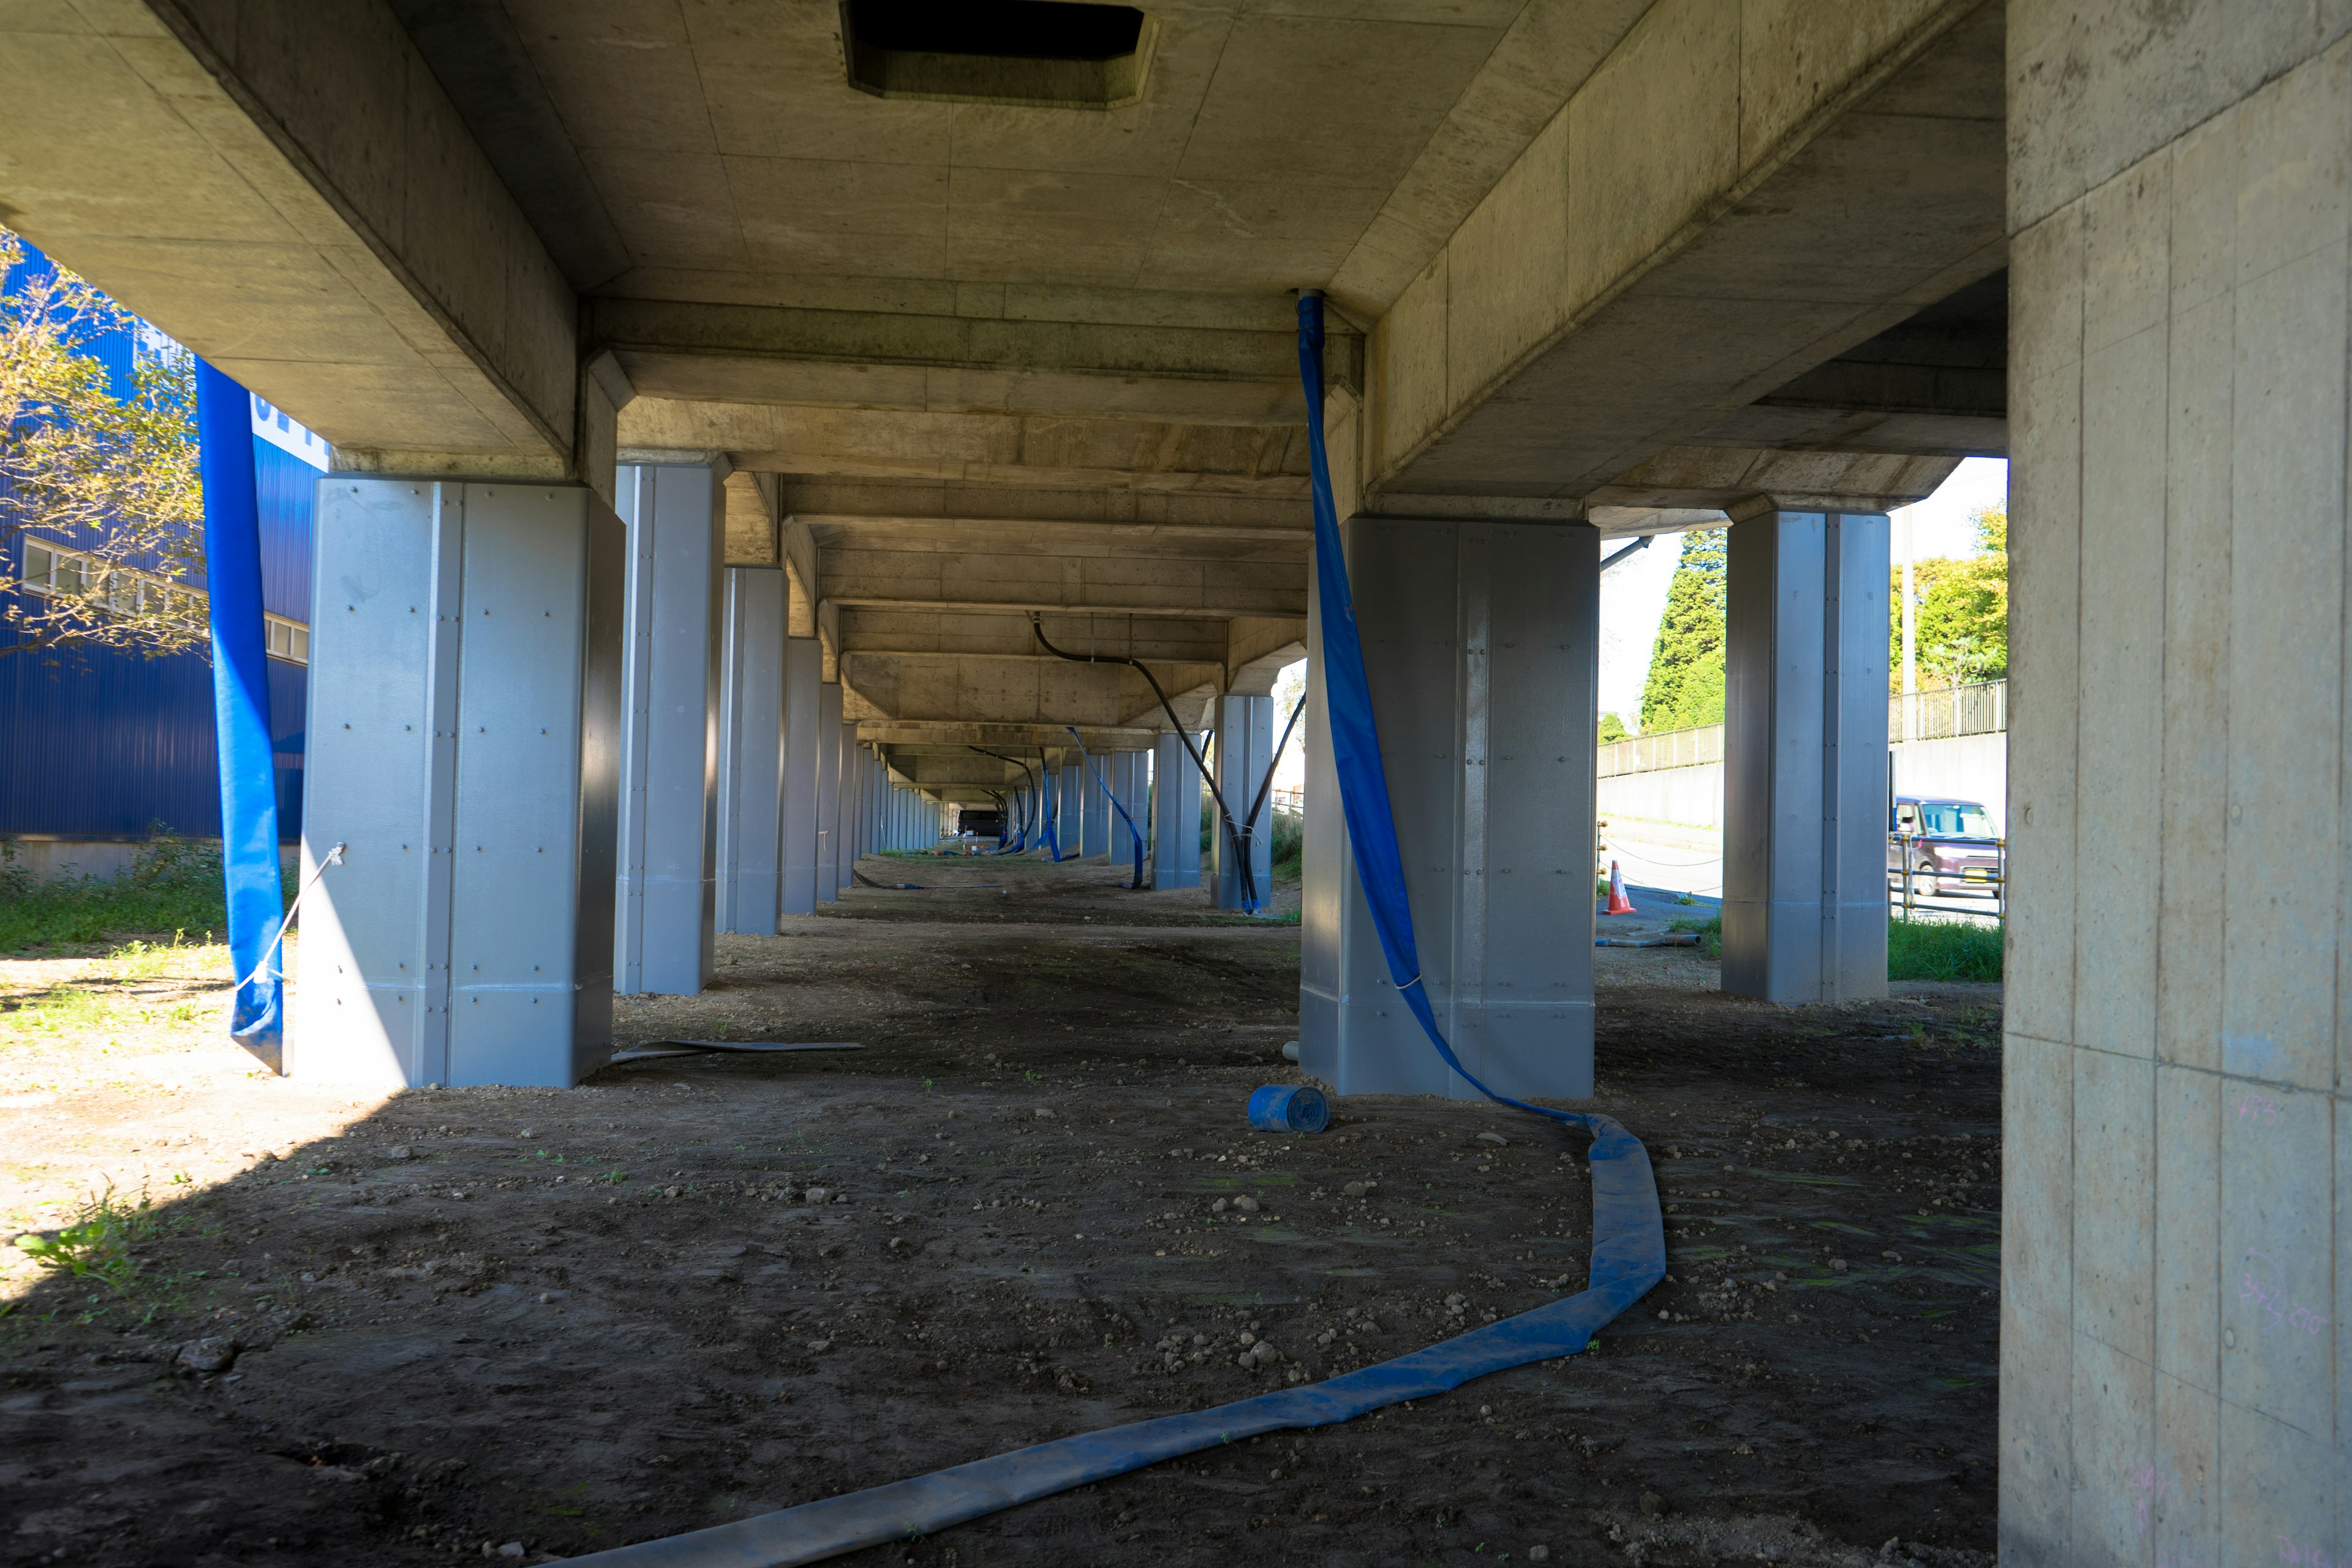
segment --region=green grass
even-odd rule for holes
[[[1888,979],[1897,981],[2000,981],[2002,977],[2002,941],[2000,930],[1968,924],[1890,919],[1888,929]],[[1710,960],[1721,958],[1722,924],[1720,915],[1705,920],[1680,916],[1668,922],[1668,931],[1697,933],[1701,938],[1700,952]]]
[[[40,881],[16,860],[11,845],[0,840],[0,952],[106,942],[138,933],[177,932],[211,934],[226,930],[225,892],[218,847],[165,836],[144,846],[131,869],[111,880],[90,877]]]
[[[1888,923],[1888,978],[1899,981],[2000,981],[2002,977],[2002,931],[1999,928],[1953,922],[1895,920]]]
[[[1274,876],[1280,880],[1297,880],[1301,878],[1303,859],[1303,815],[1298,813],[1274,807],[1270,812],[1272,822],[1271,857]]]
[[[1675,933],[1696,933],[1700,936],[1699,951],[1705,958],[1719,959],[1721,954],[1722,921],[1718,915],[1703,921],[1693,917],[1677,917],[1669,922],[1667,931]]]
[[[158,1224],[144,1194],[135,1202],[118,1196],[110,1182],[102,1193],[93,1193],[78,1206],[70,1222],[52,1233],[20,1235],[16,1245],[45,1268],[76,1278],[92,1279],[120,1292],[140,1268],[133,1248],[154,1236]]]

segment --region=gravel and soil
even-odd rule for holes
[[[1242,1118],[1250,1088],[1297,1079],[1279,1048],[1296,1034],[1298,929],[1206,912],[1199,892],[1126,893],[1118,867],[872,858],[869,887],[773,938],[720,938],[719,984],[702,997],[625,1000],[623,1043],[684,1037],[859,1042],[859,1052],[666,1058],[606,1069],[571,1091],[479,1089],[364,1097],[261,1076],[219,1037],[219,949],[0,963],[0,1217],[39,1240],[83,1219],[80,1277],[0,1247],[0,1561],[137,1567],[544,1560],[719,1522],[1076,1432],[1229,1400],[1387,1357],[1582,1287],[1591,1211],[1581,1139],[1501,1109],[1409,1099],[1349,1099],[1322,1137],[1259,1135]],[[1600,1107],[1649,1143],[1668,1211],[1670,1279],[1580,1354],[1339,1427],[1235,1445],[845,1561],[871,1564],[1632,1563],[1989,1563],[1993,1544],[1999,1175],[1999,986],[1902,984],[1885,1004],[1788,1011],[1719,994],[1713,964],[1686,949],[1605,950],[1600,962]]]

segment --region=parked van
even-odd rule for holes
[[[1890,889],[1899,890],[1905,875],[1911,876],[1913,895],[1998,895],[2001,870],[2001,843],[1983,804],[1958,799],[1901,795],[1891,805],[1886,864]]]

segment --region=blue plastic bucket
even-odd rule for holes
[[[1267,1086],[1254,1090],[1248,1101],[1247,1114],[1251,1126],[1263,1131],[1309,1133],[1322,1132],[1329,1123],[1329,1108],[1324,1093],[1311,1086]]]

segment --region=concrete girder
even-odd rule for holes
[[[1097,473],[1160,474],[1254,480],[1281,475],[1302,480],[1308,470],[1304,425],[1234,426],[1126,418],[1052,416],[990,412],[935,413],[869,407],[815,406],[636,396],[619,416],[618,438],[624,446],[761,454],[745,466],[810,475],[942,479],[985,471]]]
[[[823,602],[847,606],[980,610],[1056,610],[1187,618],[1303,615],[1307,584],[1305,563],[1296,561],[1234,561],[1194,557],[862,548],[830,544],[819,552]]]
[[[1027,614],[868,608],[850,605],[841,612],[840,631],[845,652],[908,655],[991,655],[1002,657],[1052,657],[1041,654]],[[1153,661],[1213,662],[1228,658],[1230,622],[1213,619],[1192,620],[1161,616],[1109,617],[1059,614],[1044,616],[1044,635],[1066,651],[1136,657]]]
[[[845,710],[853,719],[1027,723],[1056,731],[1062,725],[1125,726],[1130,714],[1159,711],[1149,684],[1139,672],[1125,665],[1076,663],[1050,658],[849,652],[842,658]],[[1167,664],[1153,671],[1169,691],[1222,685],[1222,665]],[[1061,734],[1048,744],[1066,743]]]
[[[730,565],[782,565],[778,527],[776,476],[770,474],[736,471],[726,474],[724,496],[725,516],[725,561]]]
[[[11,8],[0,21],[0,135],[10,170],[0,214],[12,227],[331,442],[341,468],[560,478],[574,473],[580,392],[573,293],[391,12],[374,0],[355,0],[326,26],[299,9],[205,6],[154,3]]]
[[[1761,497],[1771,497],[1786,507],[1881,510],[1914,503],[1932,494],[1962,459],[1958,456],[1925,457],[1891,454],[1741,448],[1724,446],[1675,446],[1593,490],[1585,498],[1588,505],[1738,510]]]
[[[865,721],[860,727],[860,738],[890,745],[894,753],[918,754],[927,748],[964,748],[975,745],[994,749],[1065,745],[1070,742],[1069,729],[962,721]],[[1150,729],[1075,725],[1081,741],[1089,751],[1150,751],[1159,732]]]
[[[780,502],[786,514],[807,519],[1057,524],[1150,528],[1213,538],[1287,535],[1304,542],[1312,536],[1311,504],[1302,481],[1262,481],[1248,489],[1129,483],[1136,477],[1109,472],[1056,473],[1047,484],[1034,475],[1010,476],[1019,482],[1001,484],[987,475],[944,480],[809,478],[785,473],[780,482]],[[761,454],[740,454],[756,464]]]
[[[1227,623],[1226,688],[1227,693],[1259,696],[1270,694],[1280,669],[1307,657],[1307,622],[1303,616],[1296,617],[1238,617]]]
[[[1579,498],[2005,264],[2002,7],[1975,0],[1910,0],[1855,13],[1790,7],[1765,20],[1737,7],[1656,5],[1571,99],[1374,329],[1361,413],[1334,400],[1356,454],[1336,467],[1386,510],[1403,510],[1448,495],[1533,505]],[[1654,107],[1668,100],[1691,109],[1662,121]]]
[[[958,413],[1124,416],[1226,426],[1304,424],[1294,333],[1216,327],[1066,321],[630,299],[599,299],[586,306],[590,352],[612,352],[642,394],[664,398]],[[1360,382],[1360,340],[1342,331],[1326,346],[1326,377],[1343,386]]]

